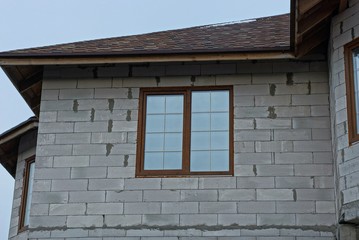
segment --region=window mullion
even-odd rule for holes
[[[184,109],[183,130],[183,157],[182,161],[183,165],[183,174],[190,174],[190,141],[191,121],[191,92],[188,88],[185,93],[184,100]]]

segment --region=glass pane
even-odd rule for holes
[[[165,152],[164,155],[164,169],[182,169],[182,152]]]
[[[165,151],[181,151],[182,149],[182,134],[180,133],[167,133],[169,134],[165,134]]]
[[[228,150],[226,151],[211,151],[211,171],[229,171],[229,154]]]
[[[148,115],[146,119],[146,132],[164,132],[164,121],[165,115]]]
[[[210,92],[206,91],[193,91],[192,94],[192,112],[209,112],[210,110]]]
[[[167,96],[166,99],[166,113],[183,113],[183,96],[181,95],[173,95],[171,96]]]
[[[192,116],[191,123],[192,123],[191,127],[192,131],[209,131],[210,129],[210,114],[208,113],[193,113]]]
[[[182,132],[183,130],[183,115],[181,114],[172,114],[170,115],[166,115],[165,127],[165,131],[168,132]]]
[[[148,114],[151,113],[164,113],[165,111],[165,96],[161,95],[158,95],[154,96],[147,96],[147,104],[146,109]]]
[[[210,171],[211,167],[210,166],[210,152],[208,151],[192,151],[191,154],[191,158],[190,171],[194,172],[203,171]]]
[[[228,132],[211,132],[211,149],[215,150],[216,149],[221,149],[221,150],[225,149],[229,149],[229,137]]]
[[[359,48],[358,48],[353,51],[353,67],[354,71],[353,75],[354,79],[355,105],[356,114],[357,114],[359,113],[359,86],[358,81],[359,83],[358,73],[357,69],[359,68]],[[356,117],[357,132],[359,135],[359,121],[358,114]]]
[[[164,134],[153,134],[148,133],[147,135],[146,133],[145,146],[145,152],[150,151],[163,151],[164,143]]]
[[[163,168],[163,153],[161,152],[150,153],[146,152],[145,154],[144,165],[144,169],[147,170],[162,170]]]
[[[159,95],[157,96],[147,96],[147,103],[146,129],[145,142],[144,170],[154,170],[177,169],[182,169],[182,163],[183,121],[183,107],[184,95]]]
[[[191,150],[209,150],[210,148],[210,132],[192,132],[191,139]]]
[[[211,113],[211,130],[229,130],[229,116],[228,112],[226,113]]]
[[[229,91],[212,91],[211,94],[211,111],[229,111]]]
[[[33,187],[34,175],[34,169],[35,165],[34,162],[32,162],[29,167],[28,172],[29,170],[29,178],[27,179],[28,183],[27,195],[26,196],[25,210],[24,221],[23,225],[25,226],[29,225],[30,211],[31,202],[32,196]]]
[[[353,66],[354,64],[353,68],[355,71],[359,70],[359,63],[358,65],[359,61],[359,48],[357,48],[353,50]]]

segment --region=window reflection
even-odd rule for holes
[[[357,132],[359,135],[359,86],[358,81],[359,81],[358,77],[359,73],[359,48],[357,48],[353,50],[353,72],[355,92],[355,98],[356,114],[356,118]]]
[[[182,152],[183,130],[183,103],[184,99],[183,95],[148,95],[146,101],[147,99],[146,109],[147,109],[145,130],[146,128],[145,137],[144,170],[151,170],[182,169]]]
[[[25,198],[26,198],[25,209],[24,213],[24,217],[23,226],[27,226],[29,225],[30,211],[31,202],[33,189],[34,173],[34,166],[35,166],[34,162],[31,162],[28,167],[28,173],[27,186],[27,190]]]
[[[229,91],[216,90],[214,91],[192,91],[191,114],[191,159],[190,170],[194,172],[199,171],[229,171]]]

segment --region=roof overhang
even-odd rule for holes
[[[121,55],[117,56],[107,55],[97,56],[99,55],[75,56],[35,56],[13,57],[15,56],[7,57],[0,57],[0,66],[15,66],[44,65],[50,65],[95,64],[129,63],[158,62],[182,62],[205,61],[225,61],[248,60],[282,59],[290,59],[295,57],[289,49],[279,51],[265,51],[241,52],[203,53],[171,54],[156,54],[134,55]]]
[[[27,120],[5,132],[0,135],[0,164],[8,171],[11,176],[15,177],[16,169],[18,154],[19,145],[21,137],[30,131],[38,129],[38,121],[36,117],[32,117]]]
[[[211,53],[179,54],[165,54],[125,55],[113,56],[109,55],[105,56],[94,55],[82,56],[38,56],[8,57],[0,57],[0,65],[15,87],[32,110],[37,117],[39,113],[41,94],[41,85],[43,76],[44,66],[55,65],[87,65],[106,64],[125,63],[129,64],[134,63],[181,62],[219,61],[227,61],[269,59],[291,59],[295,56],[288,50],[279,51],[235,52]]]
[[[291,0],[291,44],[295,56],[299,58],[304,56],[321,46],[326,50],[330,32],[331,20],[334,15],[343,11],[347,8],[348,2],[347,0]]]

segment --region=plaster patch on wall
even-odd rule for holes
[[[113,113],[114,105],[114,99],[108,99],[108,104],[110,112]]]
[[[108,122],[108,132],[112,132],[113,125],[113,121],[111,118]]]

